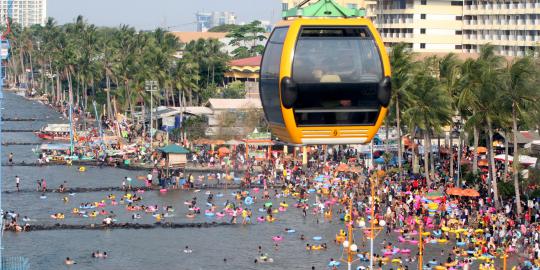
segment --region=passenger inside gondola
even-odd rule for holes
[[[293,79],[298,86],[298,97],[294,105],[296,122],[300,126],[333,125],[361,125],[374,124],[381,106],[377,103],[376,96],[379,82],[382,78],[382,69],[375,43],[369,36],[366,29],[362,28],[347,27],[334,29],[303,29],[297,42],[293,66]]]

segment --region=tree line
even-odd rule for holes
[[[477,57],[462,59],[455,54],[450,53],[442,57],[433,56],[422,59],[404,44],[398,44],[391,49],[390,55],[392,70],[392,102],[387,125],[395,125],[400,139],[405,131],[413,138],[420,135],[424,140],[423,158],[424,162],[424,173],[428,183],[433,180],[435,172],[434,159],[431,152],[431,139],[442,133],[443,128],[461,122],[466,133],[472,135],[472,142],[464,144],[474,146],[472,166],[472,174],[478,174],[478,148],[480,140],[484,141],[488,151],[489,172],[493,196],[497,206],[500,206],[497,177],[494,156],[493,138],[495,133],[501,134],[506,142],[505,151],[508,156],[508,142],[513,141],[513,155],[516,161],[520,151],[516,135],[521,130],[538,130],[540,123],[540,81],[540,60],[537,53],[533,52],[524,57],[506,58],[496,54],[496,47],[489,44],[482,46]],[[521,213],[519,173],[519,162],[513,162],[512,167],[517,211]],[[403,148],[399,139],[399,151],[398,156],[399,172],[403,171],[401,163]],[[505,173],[501,176],[504,183],[508,180],[506,175],[509,165],[507,160]],[[418,158],[418,152],[413,150],[413,160]],[[450,167],[454,167],[452,157]]]
[[[149,80],[157,81],[160,90],[152,95],[154,104],[162,104],[168,106],[196,106],[204,104],[210,97],[242,98],[243,86],[235,83],[231,89],[225,87],[224,74],[227,69],[227,63],[230,59],[257,55],[261,53],[261,47],[254,40],[264,41],[263,29],[258,21],[232,29],[229,35],[231,45],[236,46],[236,51],[230,56],[224,50],[225,45],[216,39],[201,39],[185,43],[180,42],[176,36],[160,28],[153,31],[138,31],[127,25],[116,27],[98,27],[85,21],[82,16],[78,16],[73,23],[59,25],[50,17],[44,26],[38,25],[22,28],[18,25],[12,25],[8,38],[11,44],[11,57],[8,62],[6,74],[6,82],[25,86],[41,95],[46,95],[51,103],[64,109],[69,104],[86,111],[94,100],[105,110],[107,117],[111,117],[117,112],[132,116],[139,110],[149,108],[151,95],[145,89],[145,82]]]

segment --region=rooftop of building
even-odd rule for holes
[[[262,105],[260,99],[226,99],[210,98],[207,103],[207,106],[214,110],[219,110],[240,109],[261,109]]]
[[[228,65],[231,66],[261,66],[262,56],[255,56],[253,57],[243,58],[229,61]]]
[[[171,32],[171,35],[172,34],[178,38],[181,42],[186,43],[200,39],[221,39],[225,38],[228,33],[224,32]]]

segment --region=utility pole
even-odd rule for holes
[[[150,142],[150,148],[152,148],[153,144],[152,127],[153,129],[153,92],[157,91],[158,89],[158,82],[156,81],[145,81],[145,90],[146,92],[150,92],[151,97],[150,102],[150,126],[149,130]],[[145,118],[145,116],[142,117]]]

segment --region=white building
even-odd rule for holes
[[[47,0],[0,0],[0,24],[5,25],[8,16],[11,16],[13,24],[19,24],[23,27],[27,27],[38,24],[43,26],[46,22],[47,18],[46,5],[47,7]]]
[[[197,32],[205,32],[210,28],[222,25],[231,24],[236,24],[236,15],[231,12],[196,12]]]
[[[496,50],[502,55],[511,56],[523,56],[527,51],[540,44],[540,0],[522,0],[518,1],[504,0],[379,0],[375,10],[376,16],[375,22],[387,47],[403,41],[418,52],[440,53],[478,53],[481,44],[491,43],[496,46]]]

